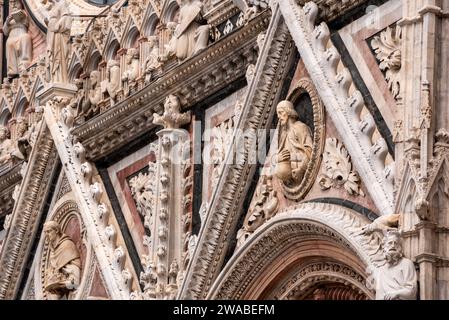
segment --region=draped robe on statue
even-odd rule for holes
[[[290,154],[291,169],[295,180],[301,180],[309,162],[312,154],[313,140],[310,128],[302,122],[297,121],[287,130],[281,130],[279,142],[279,151],[288,150]]]
[[[64,83],[68,82],[68,66],[70,51],[70,42],[72,19],[68,6],[65,1],[61,1],[53,6],[49,13],[47,24],[47,46],[50,72],[51,82]]]
[[[207,45],[207,39],[201,39],[208,35],[209,25],[202,25],[198,22],[202,19],[201,12],[201,5],[194,1],[194,2],[183,6],[180,10],[180,23],[176,31],[177,36],[176,49],[176,55],[179,59],[183,60],[192,56],[202,49]]]
[[[417,276],[413,262],[403,258],[397,265],[391,266],[388,263],[377,270],[375,275],[376,285],[376,300],[384,300],[385,295],[388,293],[399,293],[399,300],[415,300],[417,293]]]

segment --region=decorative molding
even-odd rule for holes
[[[395,163],[386,166],[386,159],[388,152],[387,144],[383,138],[372,142],[373,137],[379,136],[372,116],[365,106],[361,93],[357,90],[349,90],[356,87],[348,69],[343,66],[338,52],[330,39],[330,30],[325,22],[316,27],[315,24],[319,9],[315,3],[309,1],[302,8],[293,0],[279,0],[280,8],[301,56],[330,116],[352,157],[358,159],[355,165],[374,202],[382,214],[391,214],[394,210],[393,185],[394,176],[391,168]]]
[[[0,278],[0,299],[15,299],[19,284],[24,271],[24,267],[28,253],[31,248],[33,237],[36,232],[45,203],[44,199],[51,187],[51,182],[58,160],[57,153],[47,125],[41,126],[41,131],[36,142],[36,148],[32,151],[27,172],[24,178],[23,185],[17,202],[14,208],[11,226],[4,243],[0,259],[0,273],[3,275]]]
[[[323,261],[325,262],[319,262],[311,263],[303,267],[276,292],[275,299],[280,300],[290,300],[297,299],[300,294],[307,294],[310,289],[320,283],[327,282],[340,283],[350,287],[353,290],[361,297],[374,299],[374,294],[367,289],[365,283],[365,277],[353,269],[343,264],[335,262]]]
[[[228,241],[232,229],[236,227],[240,205],[243,200],[244,194],[248,186],[247,182],[254,173],[256,166],[249,163],[249,151],[246,146],[241,153],[241,161],[236,164],[227,164],[233,161],[226,161],[221,178],[208,209],[205,222],[200,231],[197,247],[189,264],[186,277],[180,292],[179,297],[183,299],[204,299],[219,271],[227,251]],[[241,116],[235,129],[244,132],[251,132],[267,128],[274,113],[274,106],[280,98],[281,87],[286,76],[294,52],[288,31],[281,19],[278,9],[273,11],[273,15],[259,59],[256,66],[256,72],[253,80],[249,87]],[[236,143],[236,137],[234,136],[230,147]],[[232,157],[233,153],[228,153],[227,158]]]
[[[334,205],[317,203],[306,203],[285,209],[274,218],[270,220],[252,235],[248,239],[246,243],[236,251],[215,282],[207,297],[211,299],[240,299],[249,283],[256,279],[264,266],[275,260],[282,251],[291,244],[315,235],[326,238],[356,254],[366,266],[382,266],[385,262],[381,250],[381,240],[379,236],[374,234],[368,235],[361,234],[361,228],[369,222],[366,217],[360,215],[349,209]]]
[[[245,28],[240,29],[212,45],[205,51],[186,61],[164,75],[159,80],[148,85],[89,121],[74,129],[73,134],[77,136],[86,148],[89,159],[95,160],[125,145],[153,128],[153,113],[162,113],[162,106],[167,95],[172,94],[179,97],[184,108],[189,108],[200,101],[245,76],[247,66],[257,60],[257,47],[256,40],[259,33],[266,29],[270,13],[266,12],[250,22]]]
[[[48,126],[63,166],[83,221],[86,226],[87,237],[91,244],[98,260],[100,269],[106,280],[106,284],[111,293],[111,297],[115,299],[128,299],[131,292],[128,279],[125,279],[123,273],[125,266],[124,262],[129,257],[123,256],[123,263],[118,262],[115,255],[120,246],[115,231],[112,237],[108,232],[108,228],[114,229],[115,221],[110,221],[111,225],[107,226],[108,218],[113,216],[108,213],[113,211],[106,203],[102,202],[105,188],[101,182],[93,180],[94,166],[86,160],[85,147],[77,142],[70,132],[73,121],[68,121],[67,114],[67,109],[72,107],[68,104],[76,92],[67,87],[66,94],[57,91],[53,97],[45,93],[40,103],[45,103],[44,119]],[[50,92],[54,90],[50,88],[45,92]]]

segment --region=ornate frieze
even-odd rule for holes
[[[92,120],[74,128],[74,132],[84,144],[91,159],[96,159],[122,146],[152,128],[152,114],[161,112],[164,100],[168,94],[174,94],[180,98],[183,106],[188,107],[193,105],[208,96],[244,76],[247,65],[254,62],[257,56],[256,42],[257,34],[266,28],[268,21],[267,14],[263,14],[249,23],[244,29],[237,31],[220,41],[212,45],[205,51],[187,61],[161,77],[158,81],[153,83],[132,95],[126,100],[119,102],[114,106]],[[174,85],[175,83],[188,85]]]
[[[340,263],[326,261],[322,262],[317,262],[308,264],[302,268],[275,293],[275,299],[283,300],[284,299],[288,300],[299,299],[306,293],[310,292],[310,288],[319,283],[340,283],[348,285],[356,292],[359,294],[360,298],[365,299],[372,297],[372,293],[366,288],[364,276],[353,269]]]

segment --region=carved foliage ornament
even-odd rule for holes
[[[276,174],[279,179],[283,189],[284,194],[288,199],[297,201],[302,200],[314,183],[320,166],[320,156],[324,147],[325,126],[324,119],[324,107],[312,82],[308,79],[301,79],[296,85],[296,87],[287,100],[292,102],[289,107],[287,102],[281,102],[278,106],[278,115],[280,116],[279,139]],[[304,94],[308,95],[312,103],[314,128],[314,132],[306,125],[298,120],[296,111],[291,106]],[[282,112],[286,113],[286,119],[283,120]]]
[[[371,41],[371,45],[376,54],[376,57],[380,62],[379,68],[385,73],[385,77],[388,83],[388,86],[395,99],[399,98],[400,94],[400,81],[401,59],[401,28],[397,25],[395,29],[389,27]]]
[[[327,190],[331,188],[343,188],[351,195],[359,195],[364,196],[364,192],[361,190],[360,183],[361,182],[357,172],[354,171],[350,156],[343,144],[335,138],[330,138],[326,140],[325,151],[323,155],[323,163],[322,174],[319,180],[320,185],[323,190]]]

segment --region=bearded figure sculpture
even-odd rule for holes
[[[203,5],[201,1],[193,0],[185,0],[180,9],[179,25],[177,27],[175,32],[176,42],[176,55],[180,60],[184,60],[198,53],[207,47],[209,38],[209,32],[210,28],[209,25],[203,23],[203,18],[201,13]]]
[[[45,286],[45,290],[50,294],[50,298],[57,300],[67,299],[69,294],[73,291],[77,289],[80,283],[81,273],[81,261],[80,254],[75,244],[72,239],[63,233],[58,223],[54,221],[50,221],[44,224],[44,231],[50,248],[49,261],[46,272]]]
[[[369,270],[368,271],[372,276],[371,281],[367,281],[369,285],[375,288],[376,292],[376,300],[415,300],[417,297],[417,275],[414,264],[411,260],[404,258],[402,251],[401,238],[398,231],[388,231],[384,237],[383,246],[383,253],[386,261],[385,265],[373,271]]]
[[[312,155],[313,139],[310,128],[299,120],[298,114],[295,110],[293,104],[289,101],[281,101],[277,107],[277,114],[280,122],[278,152],[277,158],[276,175],[280,180],[286,183],[294,182],[295,183],[301,182],[303,178]]]

